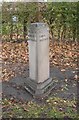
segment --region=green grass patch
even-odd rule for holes
[[[74,118],[78,117],[77,111],[76,108],[76,101],[74,100],[70,101],[72,100],[66,100],[59,98],[56,97],[52,98],[52,97],[48,99],[45,104],[38,104],[34,102],[31,101],[23,103],[19,102],[15,102],[7,99],[5,99],[2,101],[3,111],[3,118],[13,117],[14,118],[44,118],[42,117],[51,118],[60,118],[67,117]]]

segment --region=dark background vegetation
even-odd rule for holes
[[[9,40],[16,39],[18,40],[19,38],[22,39],[24,38],[24,41],[27,37],[27,29],[29,24],[33,22],[37,22],[38,20],[44,22],[45,22],[49,25],[50,29],[50,32],[52,36],[52,40],[56,40],[60,42],[63,41],[65,42],[66,41],[70,42],[73,41],[77,42],[77,34],[78,16],[78,3],[76,2],[57,2],[51,3],[53,2],[47,3],[25,3],[17,2],[11,3],[6,2],[8,3],[3,3],[2,8],[2,31],[3,39]],[[15,22],[12,21],[12,16],[16,16],[17,17],[17,21]],[[38,18],[39,16],[39,20]],[[41,15],[38,15],[39,14]]]

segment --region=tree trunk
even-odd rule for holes
[[[76,28],[74,28],[73,31],[73,41],[75,41],[76,37]]]
[[[13,22],[11,20],[10,31],[11,31],[10,34],[10,38],[12,41],[13,35]]]
[[[43,21],[41,11],[42,7],[41,9],[41,3],[37,2],[36,5],[37,5],[36,16],[36,22],[42,22]]]
[[[61,34],[61,42],[65,39],[66,33],[66,26],[64,24],[63,29],[63,30]]]
[[[18,39],[18,27],[16,25],[17,33],[17,41]]]
[[[26,34],[27,30],[26,25],[26,20],[24,19],[23,25],[23,29],[24,33],[23,31],[24,35],[24,42],[26,39]]]
[[[58,30],[58,42],[60,42],[60,27]]]

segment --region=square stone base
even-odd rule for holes
[[[52,78],[50,78],[44,81],[45,82],[38,83],[34,81],[36,80],[31,80],[29,77],[26,81],[24,88],[31,94],[34,96],[32,97],[43,97],[41,98],[48,96],[48,93],[49,95],[51,91],[55,86],[53,81]]]

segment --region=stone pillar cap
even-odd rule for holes
[[[34,33],[35,32],[36,33],[37,29],[38,31],[39,29],[41,33],[42,31],[40,30],[44,30],[48,31],[46,30],[49,30],[49,28],[47,24],[46,23],[38,22],[34,22],[36,23],[31,23],[29,26],[28,30],[30,30],[30,32]],[[40,33],[39,32],[39,34],[40,34]]]
[[[45,23],[39,22],[34,22],[36,23],[31,23],[31,26],[34,26],[38,27],[43,26],[49,26]]]

